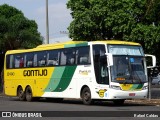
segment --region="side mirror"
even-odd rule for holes
[[[107,55],[108,67],[110,66],[113,66],[113,55],[110,53],[105,53],[106,57]]]
[[[156,67],[156,57],[153,55],[145,54],[145,57],[151,57],[152,59],[152,66],[147,66],[147,68],[152,68]]]

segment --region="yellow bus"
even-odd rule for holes
[[[20,101],[24,100],[31,101],[35,98],[40,98],[40,97],[56,99],[61,100],[64,98],[71,98],[82,99],[84,104],[92,104],[96,100],[110,100],[117,104],[123,104],[126,99],[143,99],[147,98],[148,86],[148,81],[146,61],[145,56],[150,56],[152,59],[152,66],[149,66],[150,68],[155,66],[156,61],[155,56],[151,55],[145,55],[141,46],[139,43],[120,41],[94,41],[90,42],[82,41],[70,41],[68,42],[45,45],[41,45],[35,48],[31,49],[19,50],[15,50],[7,51],[5,56],[4,69],[4,86],[5,94],[9,96],[18,96]]]

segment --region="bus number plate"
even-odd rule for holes
[[[129,93],[129,96],[135,96],[135,93]]]

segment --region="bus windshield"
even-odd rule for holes
[[[109,53],[112,53],[114,55],[129,55],[140,56],[144,56],[144,54],[141,46],[137,46],[125,45],[108,45],[108,49]]]
[[[113,67],[112,65],[111,70],[112,82],[116,82],[125,84],[129,84],[134,83],[134,84],[143,83],[147,82],[146,77],[144,66],[144,58],[141,56],[136,57],[138,56],[119,55],[114,55],[113,58]]]

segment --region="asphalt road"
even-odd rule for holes
[[[28,118],[22,118],[28,120],[28,119],[47,120],[76,120],[105,120],[117,120],[118,117],[119,120],[138,119],[151,119],[146,115],[158,115],[158,117],[160,117],[160,106],[149,105],[143,104],[130,103],[126,102],[125,104],[121,106],[117,106],[115,105],[111,102],[97,102],[93,105],[88,106],[83,104],[80,100],[72,100],[66,99],[62,102],[61,103],[57,103],[52,101],[48,101],[44,99],[40,99],[39,101],[29,102],[23,101],[19,101],[17,97],[10,97],[0,95],[0,115],[1,117],[2,116],[2,112],[7,112],[16,113],[14,114],[13,114],[12,118],[8,118],[7,119],[7,120],[12,119],[10,120],[14,119],[16,120],[23,119],[16,116],[17,115],[21,114],[22,115],[28,115],[29,112],[33,113],[37,113],[38,112],[40,114],[37,114],[38,118]],[[154,99],[160,99],[160,87],[158,86],[152,86],[151,91],[151,98]],[[144,116],[140,117],[134,117],[134,115],[145,115],[145,118]],[[42,118],[38,117],[41,113]],[[6,119],[6,118],[5,118],[0,117],[0,119]],[[156,116],[151,116],[152,118]],[[154,118],[154,119],[158,119],[159,118]],[[114,116],[115,116],[117,117],[113,117]]]
[[[154,99],[160,99],[160,85],[152,85],[151,88],[151,98]]]
[[[64,100],[63,102],[59,103],[51,102],[44,99],[38,100],[40,101],[29,102],[23,101],[19,101],[17,97],[12,97],[0,96],[0,107],[1,115],[2,117],[2,112],[11,112],[13,118],[11,119],[20,119],[16,116],[23,113],[23,115],[28,115],[28,112],[37,114],[38,117],[42,117],[41,119],[52,119],[49,117],[54,117],[55,120],[67,119],[68,120],[72,119],[75,120],[75,116],[76,118],[77,119],[82,120],[86,118],[90,120],[99,119],[106,120],[107,116],[107,120],[110,119],[122,119],[124,120],[129,118],[124,118],[126,117],[130,117],[129,119],[131,119],[140,114],[141,115],[151,115],[151,114],[160,116],[160,106],[155,106],[143,104],[129,103],[125,103],[124,105],[120,106],[116,106],[111,102],[97,102],[93,105],[87,106],[88,105],[83,105],[81,101],[79,100]],[[112,116],[116,116],[115,118],[111,118],[109,117],[114,117]],[[42,114],[39,116],[38,115]],[[1,117],[0,120],[2,119]],[[41,118],[36,118],[39,119]]]

